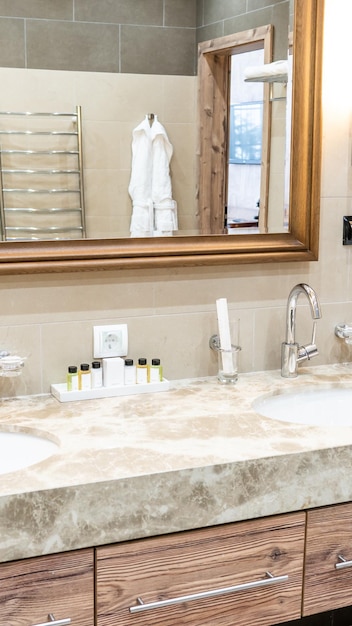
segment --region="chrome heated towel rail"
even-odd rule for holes
[[[84,238],[86,234],[83,175],[82,130],[81,107],[77,105],[75,113],[66,113],[14,112],[8,111],[0,112],[0,228],[2,240],[39,240]]]

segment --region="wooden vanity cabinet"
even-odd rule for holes
[[[96,557],[97,611],[97,626],[125,626],[129,624],[139,626],[181,626],[248,626],[264,626],[288,620],[300,618],[305,526],[305,512],[219,526],[117,544],[98,548]]]
[[[0,626],[28,626],[59,622],[60,626],[172,626],[268,626],[352,605],[352,503],[300,512],[125,542],[107,546],[27,559],[0,564]]]
[[[352,503],[348,503],[307,511],[307,520],[306,552],[305,563],[305,579],[303,601],[303,616],[311,615],[316,613],[352,605]]]
[[[55,626],[56,620],[70,620],[71,626],[94,626],[94,549],[88,549],[47,556],[43,556],[7,563],[2,563],[0,569],[0,626],[28,626],[50,622]],[[63,621],[62,626],[69,622]]]

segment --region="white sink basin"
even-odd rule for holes
[[[274,395],[261,397],[254,401],[252,406],[256,412],[266,417],[286,422],[326,427],[336,427],[343,426],[352,427],[352,413],[351,409],[352,401],[352,389],[342,387],[324,388],[307,388]]]
[[[53,455],[58,450],[58,444],[43,436],[35,435],[22,431],[11,432],[5,431],[0,431],[0,475],[8,473],[31,466]]]

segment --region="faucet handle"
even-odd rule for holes
[[[309,360],[317,356],[318,356],[319,352],[317,346],[313,343],[312,343],[305,346],[300,346],[298,350],[297,356],[297,360],[298,362],[306,360]]]
[[[309,360],[319,355],[318,349],[316,345],[316,321],[314,321],[313,324],[312,336],[311,343],[307,345],[298,347],[297,356],[297,361]]]

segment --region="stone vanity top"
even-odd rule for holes
[[[30,397],[0,401],[0,431],[21,429],[44,433],[59,443],[58,453],[29,468],[0,476],[0,562],[62,551],[270,515],[352,500],[352,427],[326,428],[285,423],[259,416],[252,408],[252,402],[263,394],[315,385],[352,384],[352,364],[301,368],[295,380],[282,379],[279,371],[241,374],[235,386],[223,386],[214,378],[174,382],[168,392],[65,403],[61,404],[51,396]]]

